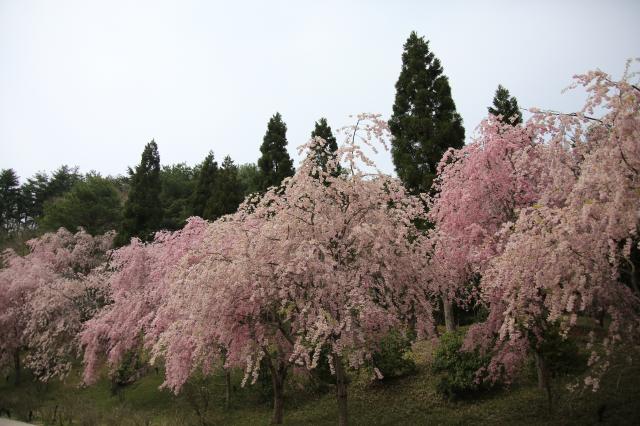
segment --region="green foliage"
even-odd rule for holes
[[[437,165],[448,148],[461,148],[464,144],[465,133],[460,115],[456,111],[456,107],[451,95],[451,91],[447,77],[443,73],[440,62],[429,49],[429,43],[413,31],[404,46],[402,57],[402,69],[396,85],[396,94],[392,117],[388,123],[393,136],[392,143],[392,155],[397,174],[409,190],[414,194],[428,192],[436,173]]]
[[[373,363],[381,372],[384,380],[405,376],[416,372],[416,365],[414,360],[408,356],[411,349],[411,338],[405,334],[398,331],[392,331],[382,339],[379,349],[373,355]]]
[[[541,346],[541,350],[547,367],[553,378],[569,375],[575,375],[583,373],[587,368],[588,357],[585,353],[581,352],[574,338],[563,338],[560,333],[558,327],[555,327],[546,333],[544,341]],[[535,375],[535,364],[532,359],[530,371]]]
[[[61,196],[72,188],[77,183],[82,180],[82,176],[79,172],[77,167],[72,168],[66,165],[63,165],[55,171],[54,171],[46,188],[46,193],[43,202]]]
[[[260,190],[264,191],[269,187],[279,185],[285,177],[293,176],[294,172],[293,162],[287,151],[287,143],[286,134],[287,128],[280,114],[276,113],[269,121],[263,142],[260,148],[261,154],[257,164],[260,171]]]
[[[267,402],[272,401],[274,397],[274,393],[272,383],[271,373],[268,367],[266,362],[263,360],[260,365],[259,373],[258,374],[258,378],[255,384],[257,387],[260,398],[262,402]]]
[[[20,201],[19,180],[17,175],[13,169],[4,169],[0,171],[0,231],[8,232],[15,228],[19,225],[20,215]]]
[[[238,174],[238,168],[229,156],[226,156],[221,167],[217,172],[217,176],[214,182],[212,192],[203,212],[203,217],[207,219],[214,220],[224,215],[234,213],[244,198],[242,184],[239,179]]]
[[[465,397],[486,389],[490,385],[478,380],[477,373],[480,369],[487,366],[490,360],[489,356],[481,356],[478,351],[465,351],[461,350],[464,337],[462,333],[458,332],[447,332],[441,336],[437,347],[434,352],[432,367],[432,371],[437,375],[436,388],[437,392],[446,397],[452,399]]]
[[[245,164],[241,164],[238,168],[238,178],[241,184],[243,190],[243,194],[246,198],[246,196],[260,191],[260,173],[258,167],[253,163],[249,163]]]
[[[317,384],[319,388],[323,388],[326,384],[336,385],[336,380],[335,375],[331,373],[331,371],[328,360],[328,357],[330,353],[330,349],[329,345],[323,345],[321,349],[319,360],[317,365],[313,371],[313,377],[321,382]]]
[[[123,390],[128,386],[132,384],[145,375],[148,370],[148,365],[141,348],[136,348],[138,349],[131,350],[126,354],[118,367],[110,376],[111,384],[111,395],[120,395],[121,398]]]
[[[205,376],[201,374],[193,374],[185,384],[181,392],[181,396],[193,410],[195,416],[198,420],[198,425],[205,426],[216,424],[209,421],[212,410],[220,398],[220,391],[213,386],[211,377]]]
[[[48,197],[48,193],[49,177],[44,173],[36,173],[32,178],[28,178],[21,188],[21,200],[22,220],[25,228],[34,228],[38,218],[43,214],[44,204]]]
[[[335,153],[338,148],[337,142],[331,128],[328,124],[326,119],[324,117],[315,122],[314,129],[311,134],[311,138],[319,137],[325,140],[327,144],[326,146],[329,150],[329,154],[324,150],[317,149],[315,153],[316,162],[325,172],[328,160],[332,157],[335,158]],[[339,175],[339,168],[335,173]]]
[[[190,201],[191,207],[191,215],[198,216],[207,219],[211,219],[205,216],[205,210],[209,201],[213,194],[218,174],[218,164],[214,159],[214,155],[212,151],[210,151],[201,164],[200,169],[198,173],[196,185]]]
[[[44,206],[44,214],[38,221],[42,231],[54,231],[63,227],[73,232],[80,226],[93,235],[103,234],[108,231],[117,229],[122,217],[122,205],[120,195],[111,179],[102,177],[98,174],[88,174],[86,178],[75,183],[71,190],[58,197],[46,202]]]
[[[509,91],[501,85],[499,85],[495,93],[492,106],[488,107],[488,112],[493,115],[497,116],[501,116],[501,122],[515,125],[522,124],[522,114],[518,106],[517,100],[514,96],[510,96]]]
[[[163,210],[163,219],[161,229],[176,230],[181,229],[190,215],[190,198],[194,191],[196,182],[196,170],[192,167],[188,166],[183,163],[167,166],[163,166],[160,175],[161,189],[160,196],[160,200]]]
[[[160,158],[157,145],[153,140],[145,146],[140,163],[133,172],[130,168],[130,191],[124,209],[124,215],[120,231],[116,241],[116,245],[124,245],[133,237],[137,237],[145,241],[151,240],[155,232],[159,230],[162,222],[162,210],[160,202],[161,183],[160,178]]]
[[[419,341],[414,347],[419,370],[416,374],[382,386],[370,386],[370,374],[355,375],[349,387],[349,411],[357,425],[421,425],[426,424],[449,425],[496,424],[505,425],[589,425],[598,423],[615,425],[636,424],[640,414],[638,378],[640,374],[640,366],[636,363],[629,366],[622,360],[636,352],[634,348],[621,348],[610,373],[604,378],[600,392],[567,392],[566,385],[575,382],[576,377],[559,378],[556,388],[559,392],[552,411],[548,410],[546,396],[538,390],[535,381],[522,381],[505,391],[496,391],[482,398],[447,402],[434,395],[438,378],[427,368],[428,358],[421,358],[430,352],[431,341]],[[31,411],[33,424],[58,425],[156,425],[160,426],[195,425],[200,421],[186,392],[177,395],[159,387],[164,380],[163,373],[151,370],[128,388],[124,399],[111,395],[109,383],[105,379],[90,387],[78,386],[77,374],[72,374],[65,382],[55,381],[43,385],[27,376],[19,387],[15,387],[12,380],[0,379],[0,418],[7,415],[3,408],[11,412],[11,418],[27,421]],[[259,397],[257,384],[239,387],[244,371],[234,369],[232,403],[231,410],[224,409],[224,377],[218,373],[206,380],[207,389],[216,399],[209,407],[206,418],[211,424],[228,425],[255,425],[268,423],[271,413],[271,401]],[[295,425],[335,425],[337,413],[335,392],[328,386],[323,393],[312,392],[302,381],[286,389],[285,423]]]

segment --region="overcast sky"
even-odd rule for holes
[[[430,41],[430,47],[442,63],[469,137],[483,117],[499,82],[508,88],[523,107],[533,106],[569,111],[579,108],[581,95],[560,93],[574,74],[598,67],[619,78],[627,58],[640,56],[640,1],[411,1],[157,1],[52,1],[0,0],[0,168],[15,168],[22,180],[38,171],[51,171],[62,164],[77,165],[84,172],[94,169],[104,174],[124,174],[128,165],[138,164],[143,146],[154,137],[159,146],[162,164],[200,162],[211,149],[219,160],[228,154],[238,163],[256,162],[268,119],[278,110],[288,125],[289,151],[298,162],[296,147],[307,140],[315,120],[325,115],[334,129],[350,123],[348,115],[363,112],[391,113],[403,44],[413,29]],[[388,153],[381,159],[383,171],[393,171]]]

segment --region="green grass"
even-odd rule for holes
[[[428,342],[421,342],[413,348],[418,370],[415,374],[386,383],[372,383],[364,374],[354,377],[349,389],[349,411],[351,423],[355,425],[463,425],[478,424],[537,425],[640,424],[640,367],[612,367],[599,393],[587,391],[571,393],[565,389],[567,384],[576,381],[575,377],[556,378],[553,382],[554,404],[552,411],[548,409],[546,397],[536,386],[532,372],[524,371],[520,379],[508,389],[499,389],[460,401],[446,401],[435,392],[435,377],[430,373],[429,362],[432,348]],[[162,373],[151,372],[138,382],[128,387],[120,395],[112,395],[108,381],[103,380],[91,387],[79,389],[77,378],[45,385],[27,379],[18,387],[5,380],[0,384],[0,408],[10,408],[13,418],[28,420],[30,410],[34,424],[111,425],[200,425],[193,402],[202,408],[204,399],[210,399],[205,421],[212,425],[267,425],[270,419],[270,404],[259,384],[240,388],[241,372],[234,373],[232,403],[229,410],[224,409],[222,375],[193,382],[178,396],[158,388],[162,382]],[[337,410],[332,388],[318,390],[300,375],[289,383],[285,411],[285,425],[333,425],[337,423]],[[602,423],[598,422],[598,411],[602,410]]]

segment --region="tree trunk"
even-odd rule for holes
[[[20,383],[21,379],[21,371],[20,354],[20,350],[16,349],[14,353],[14,357],[15,377],[14,383],[17,387]]]
[[[550,380],[548,367],[541,351],[535,351],[535,361],[537,373],[538,381],[538,389],[546,391],[548,402],[548,406],[550,410],[552,406],[552,400]]]
[[[274,374],[272,374],[272,380],[274,395],[273,412],[272,417],[271,424],[283,424],[284,398],[283,386],[282,381]]]
[[[271,373],[274,398],[273,411],[271,424],[283,424],[284,404],[284,387],[287,371],[287,364],[282,360],[278,359],[274,364],[271,359],[267,356],[266,360]]]
[[[640,288],[638,284],[638,279],[634,262],[631,260],[629,260],[630,268],[630,281],[632,288],[636,294],[636,295],[640,295]]]
[[[442,297],[445,322],[446,330],[448,332],[452,332],[456,330],[456,328],[453,310],[453,304],[448,298]]]
[[[603,309],[599,312],[598,317],[598,323],[601,328],[605,328],[605,323],[606,311]]]
[[[225,407],[227,410],[230,408],[231,388],[231,374],[229,369],[225,369]]]
[[[347,382],[345,373],[341,358],[335,355],[334,360],[334,365],[336,377],[336,394],[338,407],[339,421],[339,426],[347,426],[348,422],[347,390]]]

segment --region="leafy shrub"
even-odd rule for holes
[[[383,339],[378,350],[373,355],[373,363],[383,375],[383,380],[400,377],[415,373],[417,369],[414,360],[407,356],[411,348],[411,337],[399,331],[392,331]]]
[[[118,395],[121,400],[125,397],[123,392],[125,388],[135,382],[147,373],[148,366],[144,359],[144,354],[139,350],[134,349],[127,353],[118,367],[111,375],[111,395]]]
[[[459,332],[447,332],[441,336],[438,346],[435,350],[432,365],[432,371],[437,375],[438,379],[436,387],[437,392],[447,398],[453,399],[469,396],[473,394],[487,389],[489,384],[477,380],[477,372],[482,368],[487,366],[489,362],[489,357],[480,355],[478,351],[462,351],[463,334]]]
[[[581,352],[575,340],[571,338],[564,338],[560,335],[558,327],[553,327],[546,335],[541,349],[547,366],[552,377],[558,377],[583,373],[587,368],[587,364],[588,358],[586,354]],[[535,375],[535,364],[532,359],[531,364],[531,370]]]

